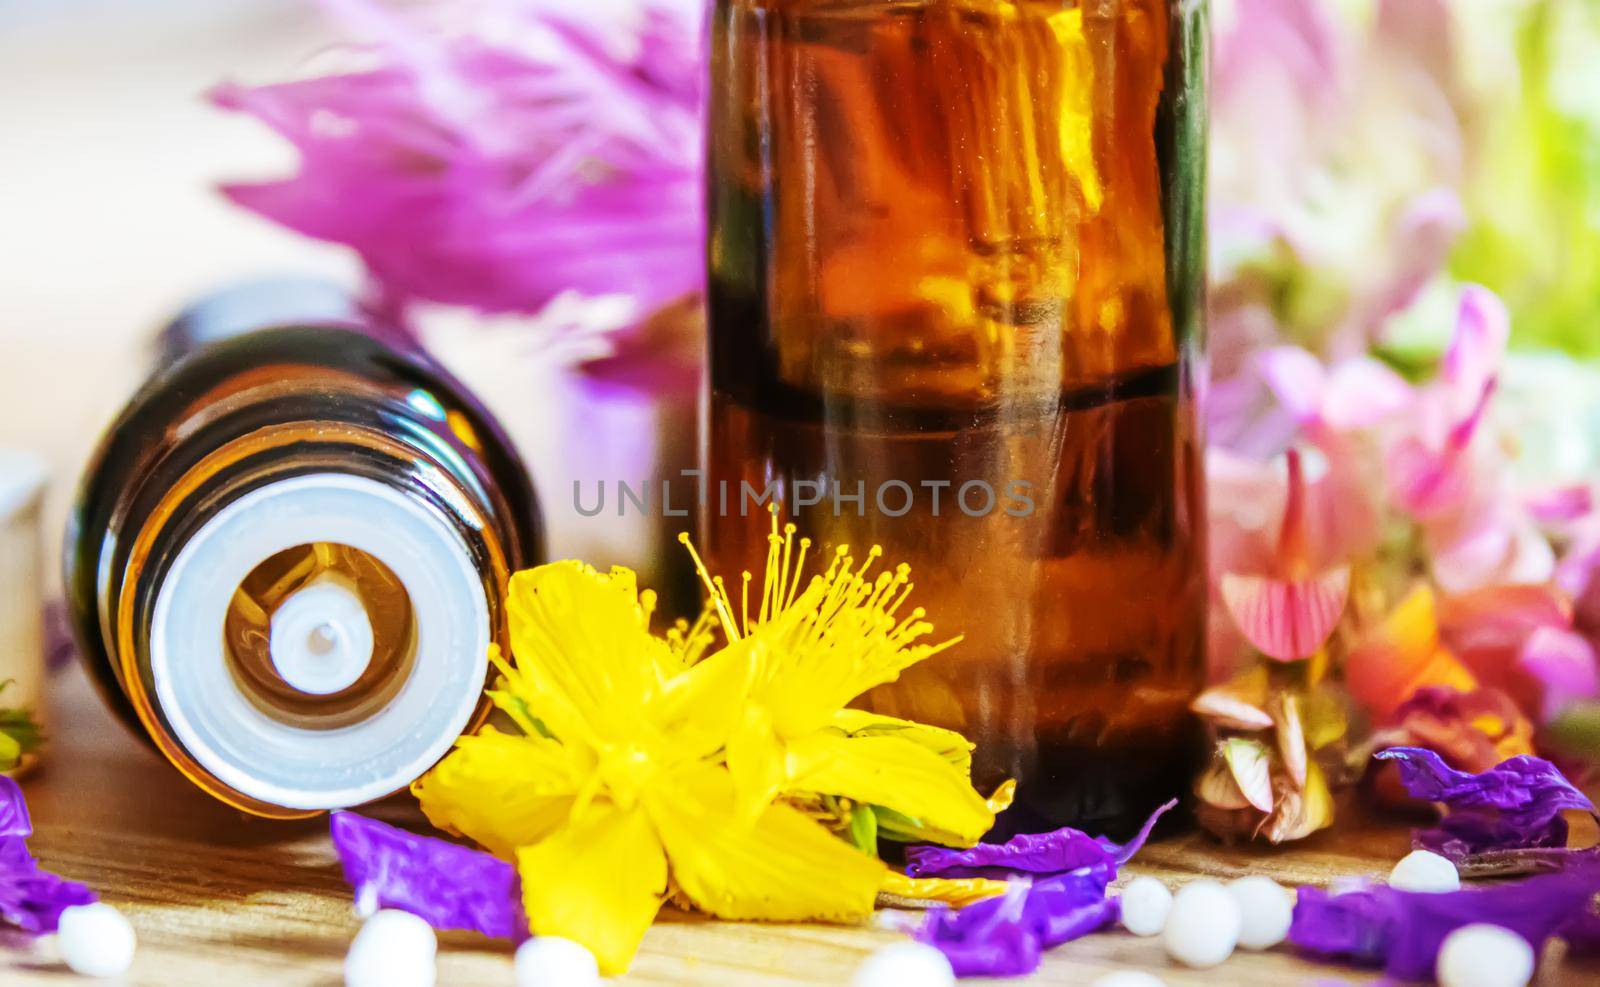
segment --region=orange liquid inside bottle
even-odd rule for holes
[[[1203,680],[1205,604],[1202,467],[1194,394],[1202,334],[1205,6],[1187,0],[720,0],[714,22],[709,201],[711,356],[707,473],[736,491],[712,513],[743,511],[739,490],[770,491],[819,545],[883,546],[886,560],[910,562],[917,594],[941,632],[964,634],[963,642],[867,697],[873,709],[957,728],[978,744],[974,770],[979,786],[1019,778],[1012,830],[1071,823],[1115,832],[1136,824],[1155,804],[1182,793],[1197,749],[1187,705]],[[716,571],[758,570],[766,549],[764,525],[710,518],[703,536]]]

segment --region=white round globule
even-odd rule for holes
[[[1242,922],[1240,910],[1233,896],[1219,882],[1206,879],[1191,882],[1180,889],[1174,897],[1164,933],[1164,944],[1169,955],[1175,960],[1190,967],[1202,969],[1219,965],[1232,954],[1238,943]]]
[[[517,948],[514,959],[514,979],[516,987],[597,987],[601,981],[596,958],[585,946],[568,939],[551,936],[528,939]]]
[[[432,928],[421,917],[402,911],[384,908],[366,920],[351,943],[344,962],[345,987],[433,987],[436,979],[437,938]]]
[[[1240,947],[1250,950],[1265,950],[1277,945],[1285,939],[1291,926],[1293,913],[1293,897],[1290,891],[1268,877],[1255,875],[1239,878],[1229,882],[1226,887],[1239,907],[1241,918]]]
[[[1165,981],[1154,974],[1148,972],[1135,970],[1121,970],[1102,975],[1092,981],[1090,987],[1166,987]]]
[[[351,687],[367,669],[373,656],[374,633],[363,599],[347,579],[333,573],[325,573],[289,595],[270,616],[269,655],[278,674],[294,689],[313,695],[330,695]]]
[[[426,501],[374,480],[340,473],[318,473],[277,481],[251,491],[218,511],[179,550],[157,594],[150,630],[151,676],[159,712],[184,750],[204,769],[237,792],[269,804],[297,810],[338,809],[370,802],[406,786],[444,755],[470,721],[482,694],[491,639],[488,603],[472,554],[451,521]],[[260,562],[288,548],[319,542],[347,545],[380,560],[404,586],[412,611],[415,643],[406,678],[384,705],[358,721],[326,729],[287,722],[266,712],[239,682],[225,651],[224,623],[236,588]],[[289,616],[272,626],[269,656],[287,683],[312,694],[338,690],[371,661],[370,624],[351,588],[334,579],[315,581],[284,601]]]
[[[953,987],[956,979],[949,960],[934,946],[910,940],[902,940],[876,950],[858,967],[851,981],[851,987]]]
[[[1435,975],[1441,987],[1526,987],[1534,974],[1535,960],[1533,949],[1524,938],[1502,927],[1479,923],[1456,928],[1445,937],[1436,960]]]
[[[1122,891],[1119,897],[1121,923],[1126,930],[1137,936],[1147,937],[1159,934],[1164,930],[1172,904],[1173,895],[1164,883],[1152,877],[1141,876],[1132,880]]]
[[[1460,877],[1457,868],[1450,860],[1432,852],[1418,849],[1413,851],[1396,863],[1389,877],[1389,885],[1398,890],[1428,893],[1442,893],[1460,890]]]
[[[136,949],[136,935],[130,923],[113,905],[102,902],[67,907],[60,915],[57,933],[57,946],[63,962],[75,973],[84,976],[102,978],[120,977],[130,968]]]

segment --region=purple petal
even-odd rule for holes
[[[0,839],[15,837],[25,838],[32,834],[31,820],[21,788],[14,779],[8,776],[0,775]]]
[[[1100,930],[1116,922],[1120,913],[1120,899],[1106,896],[1104,885],[1099,883],[1098,876],[1065,875],[1036,883],[1029,897],[1029,909],[1033,916],[1042,947],[1048,949]]]
[[[0,838],[0,921],[28,933],[38,934],[56,931],[61,913],[68,907],[97,901],[96,894],[82,884],[64,879],[40,869],[20,837]]]
[[[1387,956],[1397,922],[1395,899],[1387,887],[1378,886],[1336,893],[1313,887],[1302,887],[1298,893],[1288,940],[1302,950],[1321,957],[1366,966],[1380,966]]]
[[[1015,976],[1028,974],[1038,967],[1043,946],[1029,919],[1027,905],[1031,888],[1019,881],[1003,896],[976,903],[958,911],[936,909],[916,935],[919,940],[937,948],[945,955],[957,976]]]
[[[1538,955],[1548,938],[1585,914],[1600,887],[1600,874],[1591,869],[1576,869],[1506,885],[1467,889],[1448,894],[1396,893],[1400,900],[1400,921],[1383,970],[1391,976],[1416,982],[1431,975],[1444,937],[1462,926],[1482,921],[1508,929],[1533,945],[1534,955]]]
[[[1117,899],[1106,897],[1106,883],[1112,872],[1105,870],[1082,874],[1064,874],[1035,883],[1015,882],[1006,895],[979,902],[957,911],[936,910],[916,935],[918,939],[937,948],[946,955],[958,976],[1017,976],[1032,972],[1038,966],[1042,951],[1099,930],[1115,922],[1119,912]]]
[[[1419,748],[1399,747],[1377,753],[1376,758],[1398,762],[1401,783],[1413,798],[1444,804],[1447,813],[1438,827],[1416,833],[1417,843],[1457,861],[1490,851],[1526,848],[1565,847],[1568,826],[1560,814],[1564,811],[1596,812],[1592,802],[1547,761],[1527,755],[1511,758],[1480,774],[1451,769],[1436,752]]]
[[[963,851],[933,846],[910,847],[907,851],[907,873],[914,877],[986,878],[1003,879],[1020,874],[1062,874],[1086,868],[1115,868],[1126,862],[1142,847],[1158,819],[1177,804],[1175,799],[1156,809],[1133,839],[1125,845],[1119,845],[1104,837],[1091,837],[1079,830],[1067,827],[1048,833],[1019,835],[1003,844],[979,844]]]
[[[1305,952],[1364,965],[1382,965],[1389,976],[1403,980],[1431,979],[1440,944],[1451,931],[1469,924],[1484,922],[1504,927],[1528,940],[1537,955],[1546,939],[1571,929],[1580,939],[1588,932],[1593,897],[1600,892],[1600,867],[1582,866],[1520,882],[1444,893],[1411,893],[1379,885],[1338,895],[1310,887],[1300,891],[1288,940]]]
[[[1558,935],[1567,942],[1569,955],[1592,956],[1600,955],[1600,913],[1592,903],[1589,908],[1560,929]]]
[[[334,812],[329,823],[333,842],[360,909],[395,908],[416,914],[437,929],[471,929],[493,937],[520,939],[526,936],[527,926],[520,913],[517,875],[511,865],[490,854],[436,838],[423,837],[350,812]]]

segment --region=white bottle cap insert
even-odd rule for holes
[[[269,653],[276,671],[292,688],[311,695],[331,695],[354,685],[372,662],[375,635],[364,602],[349,580],[327,571],[288,596],[271,615]]]
[[[446,516],[426,501],[373,479],[323,472],[272,482],[241,497],[210,518],[180,550],[159,590],[151,622],[151,673],[160,711],[187,752],[212,775],[241,793],[270,804],[305,810],[350,807],[406,787],[444,755],[471,720],[485,686],[490,629],[485,586],[467,544]],[[405,678],[391,698],[357,722],[321,727],[290,722],[263,709],[231,669],[224,625],[236,587],[263,561],[289,548],[320,542],[349,546],[382,561],[402,584],[410,601],[416,639]],[[337,573],[326,573],[289,596],[271,616],[268,653],[275,669],[290,686],[312,696],[336,693],[355,683],[373,660],[374,630],[359,593]]]

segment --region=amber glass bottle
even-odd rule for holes
[[[1202,337],[1205,6],[1196,0],[719,0],[714,20],[710,146],[710,395],[707,472],[736,490],[771,491],[815,541],[884,546],[885,558],[910,562],[920,599],[941,629],[966,635],[962,643],[868,697],[875,709],[957,727],[975,741],[978,783],[1020,778],[1019,806],[1006,816],[1012,830],[1069,822],[1117,832],[1184,788],[1195,746],[1187,704],[1202,681],[1205,603],[1201,445],[1194,403]],[[757,569],[765,552],[764,525],[711,520],[703,531],[719,570]],[[737,514],[750,504],[736,495],[708,506]]]
[[[537,507],[525,471],[498,427],[461,387],[426,357],[344,327],[311,326],[259,330],[205,344],[156,374],[113,423],[84,477],[69,531],[66,561],[67,592],[84,658],[112,705],[200,787],[235,806],[265,816],[290,816],[367,802],[403,787],[433,764],[482,711],[488,646],[503,641],[502,593],[511,572],[541,560]]]

